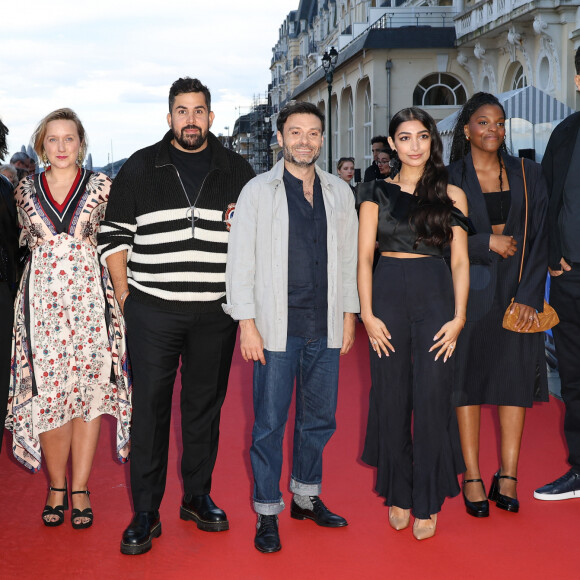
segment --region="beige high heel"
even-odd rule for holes
[[[418,521],[429,521],[427,520],[420,520],[416,518],[413,525],[413,534],[416,539],[419,540],[429,539],[435,535],[437,522],[437,514],[430,515],[430,521],[434,524],[431,526],[426,526],[418,527],[417,525]]]
[[[388,517],[390,526],[394,529],[398,531],[402,530],[408,527],[410,522],[410,510],[404,510],[405,515],[401,516],[394,516],[392,513],[392,509],[394,506],[389,507]]]

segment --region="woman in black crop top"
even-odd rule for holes
[[[459,494],[457,476],[464,468],[460,450],[456,419],[451,403],[452,355],[465,321],[469,281],[469,266],[467,250],[467,205],[465,196],[459,188],[447,185],[447,174],[441,158],[442,145],[433,119],[421,109],[407,108],[394,115],[389,128],[389,143],[401,169],[386,179],[360,184],[357,194],[360,207],[358,283],[362,318],[370,340],[371,372],[372,382],[367,430],[363,460],[377,469],[376,490],[389,506],[389,523],[397,530],[408,527],[411,509],[414,516],[413,534],[418,540],[434,536],[437,517],[445,498]],[[381,256],[373,275],[373,256],[377,235]],[[445,246],[451,250],[451,273],[442,256]]]
[[[516,513],[519,508],[516,490],[518,462],[526,408],[531,407],[534,400],[548,400],[547,382],[542,333],[515,333],[502,328],[503,315],[512,298],[520,305],[519,324],[524,332],[537,324],[537,311],[542,309],[547,266],[547,241],[545,223],[547,204],[546,188],[539,164],[525,160],[525,176],[529,200],[528,231],[522,280],[518,282],[525,222],[524,178],[521,159],[508,156],[505,145],[505,111],[495,96],[478,92],[464,106],[458,118],[453,137],[449,182],[462,188],[467,196],[470,216],[478,233],[469,238],[470,272],[471,283],[465,328],[457,348],[453,399],[456,406],[466,470],[463,483],[463,495],[467,513],[476,517],[488,517],[489,508],[479,466],[480,404],[498,405],[501,440],[500,468],[493,477],[489,498],[501,509]]]

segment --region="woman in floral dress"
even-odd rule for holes
[[[126,354],[124,323],[106,271],[99,266],[96,245],[96,233],[105,212],[111,182],[108,177],[82,168],[87,142],[84,129],[76,114],[70,109],[59,109],[46,116],[40,123],[33,137],[34,148],[43,161],[47,171],[21,180],[15,195],[21,233],[20,244],[29,246],[30,254],[16,299],[11,383],[6,426],[13,434],[13,453],[22,464],[33,471],[39,470],[42,450],[50,479],[49,495],[41,518],[46,526],[58,526],[64,521],[64,512],[68,507],[66,472],[69,456],[72,464],[70,485],[72,506],[71,522],[74,528],[90,527],[93,520],[87,485],[99,436],[101,414],[106,413],[117,418],[117,451],[122,462],[127,459],[131,408],[130,401],[130,376]]]

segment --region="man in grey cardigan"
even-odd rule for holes
[[[320,499],[323,449],[334,432],[338,385],[339,355],[348,353],[354,341],[355,315],[359,310],[356,280],[357,220],[352,192],[344,181],[317,168],[315,164],[322,146],[325,117],[313,103],[297,102],[283,108],[277,119],[277,138],[285,156],[272,170],[253,179],[244,187],[238,201],[230,235],[226,273],[227,303],[223,309],[240,323],[240,345],[243,359],[254,361],[253,395],[255,419],[250,453],[254,478],[254,508],[259,517],[254,545],[261,552],[276,552],[281,548],[278,530],[278,514],[285,508],[279,486],[282,464],[282,442],[295,380],[297,389],[293,460],[290,489],[294,494],[291,507],[291,518],[312,520],[323,527],[342,527],[348,524],[345,519],[329,511]]]

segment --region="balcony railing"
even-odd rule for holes
[[[279,61],[283,60],[283,57],[284,59],[286,53],[281,51],[276,51],[273,55],[271,62],[271,66],[272,65]]]
[[[450,7],[443,7],[446,9],[442,9],[435,7],[418,7],[416,8],[397,8],[387,11],[376,21],[369,27],[372,29],[380,29],[409,26],[421,26],[442,27],[451,26],[454,18],[458,13]]]
[[[295,68],[304,64],[304,57],[302,56],[297,56],[293,58],[293,68]]]
[[[483,27],[488,29],[490,24],[507,16],[512,17],[515,10],[519,13],[527,12],[533,8],[533,4],[528,0],[485,0],[467,9],[455,18],[455,27],[458,40],[463,36],[474,32]]]

